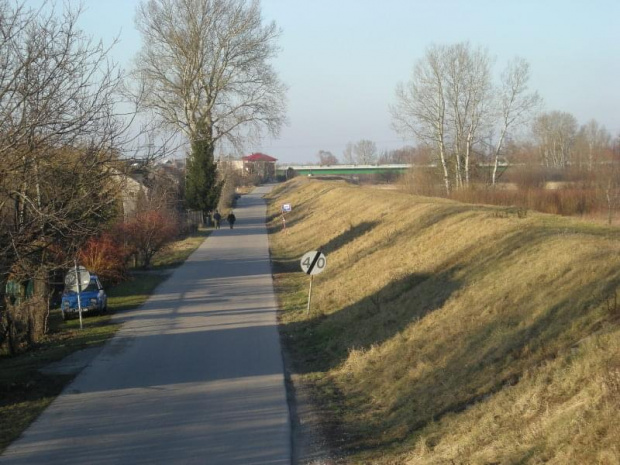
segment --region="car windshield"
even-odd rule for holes
[[[81,290],[83,291],[98,291],[98,287],[96,281],[92,280],[91,280],[88,286],[84,289]]]
[[[83,292],[88,291],[97,291],[100,289],[99,288],[96,281],[92,280],[91,280],[87,287],[80,290]],[[65,288],[64,293],[65,294],[66,294],[73,292],[77,292],[73,289]]]

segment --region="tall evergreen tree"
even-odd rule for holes
[[[201,211],[204,213],[215,209],[218,203],[222,187],[222,183],[217,180],[217,166],[214,160],[214,155],[213,144],[207,140],[197,140],[192,142],[191,147],[191,153],[187,162],[186,173],[186,186],[185,190],[186,204],[187,208]]]

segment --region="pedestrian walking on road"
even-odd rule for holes
[[[222,217],[221,216],[219,212],[219,211],[216,210],[213,216],[214,223],[215,225],[215,229],[220,229],[220,222]]]
[[[230,226],[230,229],[233,229],[234,224],[236,220],[236,218],[233,212],[231,211],[227,217],[227,220]]]

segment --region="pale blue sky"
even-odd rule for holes
[[[376,142],[380,150],[399,147],[407,143],[391,130],[388,106],[392,102],[396,83],[409,79],[412,67],[431,43],[449,44],[467,40],[474,46],[481,45],[497,58],[496,71],[500,72],[503,63],[518,54],[531,62],[532,86],[544,99],[544,109],[571,112],[582,124],[593,117],[606,126],[613,136],[620,134],[620,26],[620,0],[275,0],[262,0],[264,19],[275,21],[282,30],[280,44],[282,51],[273,64],[288,87],[288,126],[283,129],[279,140],[265,140],[263,146],[248,148],[248,152],[263,151],[285,162],[314,161],[318,150],[330,150],[340,158],[347,142],[365,138]],[[120,43],[112,53],[123,66],[128,67],[141,42],[132,22],[138,0],[84,0],[86,10],[81,21],[82,27],[96,37],[109,41],[116,35],[120,35]]]

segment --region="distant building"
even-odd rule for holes
[[[276,163],[277,159],[268,155],[260,153],[254,153],[242,158],[243,164],[243,172],[247,175],[258,175],[261,179],[266,180],[275,179],[276,173]]]
[[[118,184],[120,193],[123,211],[123,216],[126,218],[134,214],[137,210],[138,198],[141,196],[147,197],[149,193],[149,189],[144,182],[145,177],[144,170],[133,170],[132,175],[129,175],[118,170],[114,170],[115,174],[116,174],[115,179]]]
[[[238,160],[230,158],[220,158],[217,162],[218,166],[218,170],[228,171],[229,170],[237,172],[243,176],[244,164],[243,160]]]

